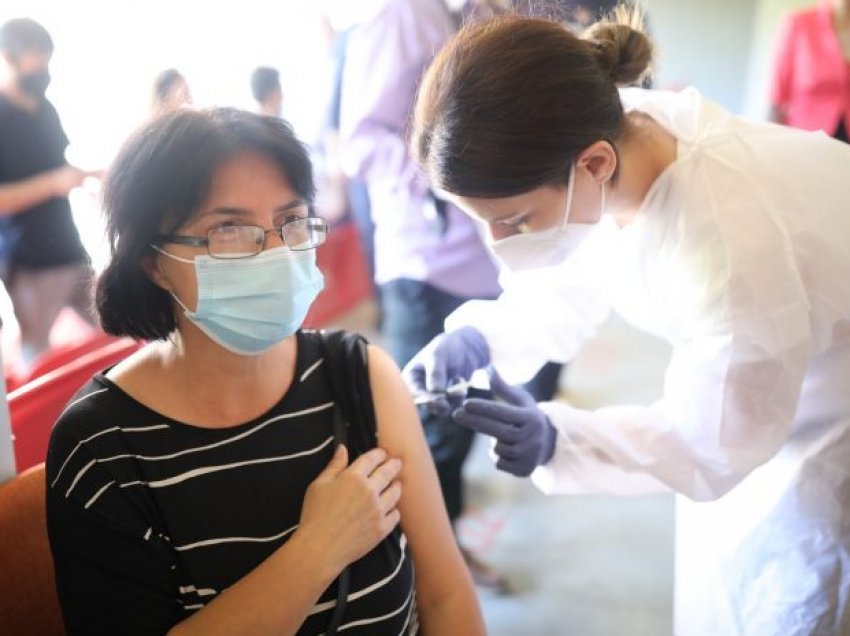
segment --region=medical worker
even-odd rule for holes
[[[675,633],[732,636],[850,634],[847,600],[850,580],[850,148],[824,135],[742,120],[690,89],[677,93],[617,88],[639,81],[651,60],[651,46],[633,14],[621,9],[617,19],[597,24],[580,38],[552,22],[513,16],[466,28],[444,47],[422,81],[412,138],[413,150],[439,190],[487,228],[493,251],[517,276],[498,301],[465,304],[447,322],[447,331],[429,344],[405,369],[414,390],[436,392],[489,363],[506,375],[490,377],[496,400],[468,399],[453,413],[458,423],[494,437],[499,469],[530,477],[546,493],[614,493],[630,495],[672,490],[682,495],[677,512]],[[568,361],[605,317],[611,306],[633,325],[668,340],[674,347],[661,399],[651,405],[621,404],[589,412],[564,403],[537,403],[513,384],[528,378],[544,360]]]

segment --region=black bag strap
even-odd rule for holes
[[[345,433],[339,431],[337,443],[346,443],[349,448],[349,456],[352,460],[361,454],[377,446],[377,424],[368,372],[368,342],[362,335],[342,330],[324,330],[319,333],[326,374],[334,394],[338,412],[342,419],[346,429]]]
[[[346,444],[350,461],[377,445],[376,422],[368,371],[368,341],[358,334],[341,330],[322,331],[318,334],[327,377],[335,397],[336,407],[334,411],[334,445]],[[346,607],[350,583],[350,571],[347,566],[339,575],[336,605],[326,632],[328,636],[336,635]]]

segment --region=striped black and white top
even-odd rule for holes
[[[269,412],[250,422],[223,429],[206,429],[169,419],[134,400],[103,375],[97,375],[77,395],[60,418],[52,434],[47,462],[47,503],[48,527],[63,612],[69,634],[163,634],[253,569],[289,538],[297,527],[306,488],[332,458],[334,397],[323,368],[317,333],[299,332],[296,374],[290,389]],[[417,631],[413,569],[405,537],[399,528],[352,567],[348,600],[339,631],[346,634],[408,634]],[[298,633],[323,635],[336,605],[337,583],[325,590]],[[269,601],[287,603],[285,597]]]

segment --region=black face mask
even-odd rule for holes
[[[19,79],[19,86],[21,90],[31,96],[39,99],[44,98],[46,90],[51,80],[50,71],[44,70],[22,75]]]

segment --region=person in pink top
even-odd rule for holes
[[[821,0],[817,6],[791,13],[786,19],[780,32],[774,68],[771,96],[772,120],[806,130],[822,130],[846,143],[850,126],[850,0]]]

